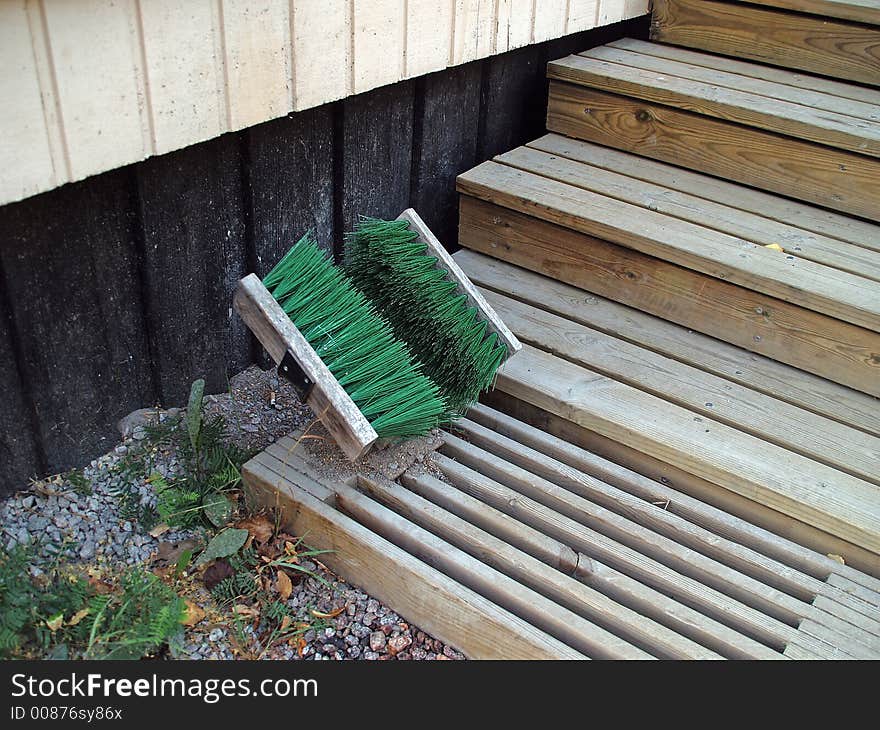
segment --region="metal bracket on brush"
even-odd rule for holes
[[[287,351],[277,368],[279,375],[291,383],[301,400],[305,402],[315,383],[308,376],[291,353]]]

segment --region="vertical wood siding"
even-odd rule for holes
[[[0,0],[0,96],[14,112],[0,120],[0,204],[16,201],[57,186],[321,104],[442,69],[646,13],[649,0],[288,0]]]

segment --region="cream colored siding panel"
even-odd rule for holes
[[[454,29],[453,34],[453,51],[452,66],[464,63],[493,54],[496,31],[495,20],[495,0],[456,0]]]
[[[71,166],[71,178],[75,180],[139,160],[151,154],[149,124],[142,89],[141,51],[137,44],[135,0],[76,0],[44,0],[45,18],[50,41],[50,53],[57,84],[61,119]]]
[[[45,184],[58,184],[49,143],[36,63],[32,46],[25,2],[0,2],[0,68],[4,69],[0,77],[0,99],[7,115],[15,115],[18,123],[6,133],[0,135],[0,166],[3,176],[0,180],[0,198],[6,199],[31,195],[40,191]]]
[[[457,0],[407,0],[406,77],[413,77],[432,72],[450,64],[455,4]]]
[[[569,0],[567,26],[566,33],[573,33],[585,30],[595,27],[597,23],[596,20],[599,9],[599,0]]]
[[[649,0],[599,0],[599,14],[597,20],[597,25],[606,25],[647,13],[649,10]]]
[[[291,4],[293,49],[294,109],[302,110],[345,97],[351,92],[351,47],[352,43],[351,22],[351,0],[295,0]]]
[[[208,140],[226,131],[225,86],[222,58],[217,58],[215,36],[221,32],[219,25],[218,0],[188,0],[182,3],[177,0],[141,0],[140,5],[146,67],[146,83],[150,99],[156,153],[160,154],[179,148],[182,140]]]
[[[228,99],[229,129],[236,130],[285,115],[293,108],[291,74],[290,21],[288,4],[274,0],[221,0],[226,58],[225,62]]]
[[[540,42],[565,35],[568,15],[568,0],[536,0],[533,42]]]
[[[498,11],[495,53],[501,53],[528,45],[532,40],[534,0],[498,0]]]
[[[406,0],[353,0],[354,53],[353,90],[355,94],[380,86],[396,82],[404,78]]]

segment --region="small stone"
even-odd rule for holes
[[[332,638],[336,633],[335,629],[331,628],[326,628],[324,631],[324,636],[328,638]]]
[[[381,631],[375,631],[370,633],[369,644],[371,651],[378,652],[384,649],[386,645],[386,635]]]
[[[412,638],[406,634],[402,634],[389,638],[387,644],[390,654],[395,655],[407,649],[412,643]]]
[[[121,527],[124,532],[132,532],[133,528],[132,522],[128,521],[124,521],[126,522],[123,522]]]
[[[368,660],[374,661],[379,659],[379,654],[373,651],[367,651],[363,653],[363,659]]]
[[[131,436],[134,440],[141,441],[145,439],[147,435],[146,430],[141,426],[137,426],[131,431]]]
[[[88,541],[82,545],[79,551],[79,557],[83,560],[89,560],[94,557],[96,550],[96,544],[92,541]]]
[[[220,641],[224,637],[225,633],[223,629],[218,627],[211,630],[208,636],[208,640],[213,643]]]
[[[366,606],[366,612],[369,614],[377,614],[379,610],[379,604],[377,600],[373,599],[369,599]]]
[[[413,660],[425,660],[427,657],[427,653],[424,649],[420,648],[416,648],[411,651],[411,655]]]
[[[36,497],[32,495],[26,495],[21,501],[21,505],[25,508],[30,509],[34,508],[36,501]]]
[[[249,433],[256,433],[260,430],[258,426],[251,423],[241,425],[241,429]]]

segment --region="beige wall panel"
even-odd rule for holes
[[[464,63],[493,54],[496,31],[495,14],[495,0],[456,0],[453,40],[453,49],[452,66]]]
[[[568,15],[568,0],[536,0],[533,42],[540,42],[565,35]]]
[[[56,79],[62,129],[66,140],[71,169],[71,179],[76,180],[142,159],[152,153],[146,103],[142,95],[143,79],[134,0],[43,0],[52,63]]]
[[[294,109],[300,110],[309,108],[344,97],[351,93],[351,44],[351,0],[294,0],[291,4],[293,45]]]
[[[573,33],[585,30],[595,27],[597,23],[596,21],[599,10],[599,0],[569,0],[567,26],[566,33]]]
[[[406,0],[353,0],[353,44],[354,54],[353,77],[353,94],[399,81],[404,78],[404,65],[406,10]]]
[[[533,14],[534,6],[533,0],[498,0],[498,10],[495,54],[500,53],[527,45],[531,43],[534,18]]]
[[[451,47],[453,34],[454,12],[456,0],[407,0],[407,27],[405,76],[409,78],[429,73],[449,65],[451,61]]]
[[[201,141],[212,138],[226,131],[225,80],[222,53],[222,43],[217,37],[222,31],[219,25],[218,0],[140,0],[141,23],[143,31],[147,89],[149,96],[156,153],[161,154],[188,144],[185,140]]]
[[[641,15],[649,12],[649,0],[599,0],[599,14],[597,20],[597,25],[605,25]]]
[[[61,169],[61,178],[56,173],[51,152],[40,90],[40,82],[32,46],[27,13],[24,0],[0,3],[0,82],[0,99],[7,114],[14,114],[18,122],[8,132],[0,135],[0,169],[3,173],[0,179],[0,199],[23,197],[37,193],[47,184],[56,185],[65,180],[65,171]]]
[[[235,130],[285,115],[293,108],[291,74],[290,29],[289,7],[287,3],[276,0],[222,0],[222,10],[225,46],[225,62],[228,91],[228,127]]]

